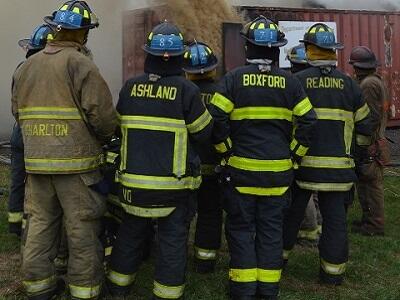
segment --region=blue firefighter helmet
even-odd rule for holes
[[[218,60],[212,50],[207,44],[196,41],[189,45],[187,50],[184,55],[184,65],[183,69],[186,73],[193,74],[203,74],[207,72],[211,71],[217,68],[218,64]]]
[[[24,39],[19,40],[18,45],[26,50],[39,50],[44,49],[48,41],[53,39],[54,37],[54,32],[52,28],[48,25],[43,25],[36,27],[32,33],[30,38]]]
[[[320,48],[324,49],[335,50],[339,49],[340,50],[344,48],[343,44],[336,42],[336,38],[333,29],[325,24],[321,23],[316,23],[308,29],[304,36],[304,38],[300,41],[307,45],[308,44],[312,44]]]

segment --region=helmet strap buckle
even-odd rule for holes
[[[60,32],[62,29],[61,25],[57,25],[56,30],[58,32]]]
[[[170,56],[166,51],[163,56],[163,60],[166,61],[168,61],[170,57]]]

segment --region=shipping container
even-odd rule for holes
[[[363,11],[345,10],[336,10],[300,8],[239,7],[245,15],[251,19],[261,14],[276,22],[283,21],[293,21],[336,22],[338,41],[344,43],[345,49],[339,52],[339,68],[349,74],[353,73],[348,61],[351,50],[354,46],[363,45],[370,47],[376,54],[381,64],[379,71],[382,75],[390,92],[390,109],[389,113],[391,117],[389,124],[390,127],[400,126],[400,12]],[[159,7],[155,9],[144,9],[125,12],[123,22],[124,27],[123,36],[124,80],[143,71],[143,52],[141,48],[145,41],[146,35],[155,24],[166,17],[165,8]],[[224,48],[223,53],[223,62],[224,70],[228,71],[244,62],[243,41],[238,34],[241,28],[241,24],[225,23],[222,27]]]

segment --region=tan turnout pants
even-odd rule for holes
[[[87,299],[96,298],[100,292],[100,287],[103,277],[103,260],[104,250],[99,239],[100,229],[100,220],[106,209],[104,197],[89,187],[99,182],[101,177],[97,171],[91,173],[67,175],[46,175],[28,174],[26,186],[26,205],[25,209],[29,219],[29,227],[26,238],[26,242],[23,252],[23,283],[28,296],[45,294],[54,290],[56,286],[54,262],[59,248],[60,238],[60,229],[64,220],[68,243],[69,252],[68,269],[68,280],[71,296],[80,299]]]

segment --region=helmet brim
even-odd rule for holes
[[[185,73],[192,74],[202,74],[215,70],[218,66],[218,62],[216,63],[211,65],[203,68],[196,68],[184,67],[183,70]]]
[[[49,25],[54,28],[61,27],[62,29],[71,30],[91,29],[93,29],[99,26],[99,23],[89,24],[91,25],[81,26],[77,27],[73,26],[63,23],[58,23],[53,20],[53,16],[46,16],[45,18],[44,16],[44,21]]]
[[[272,43],[267,44],[261,43],[259,43],[247,37],[244,33],[240,33],[241,37],[243,38],[252,44],[262,47],[281,47],[285,46],[288,42],[287,38],[286,40],[285,38],[280,41]]]
[[[22,39],[18,41],[18,45],[22,48],[25,49],[29,49],[29,43],[30,39]]]
[[[306,65],[309,63],[305,60],[289,59],[288,57],[288,60],[292,63],[297,64]]]
[[[348,62],[353,66],[362,69],[374,69],[380,66],[380,63],[377,61],[373,62]]]
[[[306,40],[303,39],[298,41],[305,44],[311,44],[316,46],[322,49],[331,50],[343,50],[345,48],[343,44],[339,43],[336,43],[330,46],[323,46],[316,44],[318,43],[311,42],[307,40]]]
[[[156,56],[162,57],[166,55],[166,54],[171,57],[182,56],[187,51],[187,47],[184,47],[183,50],[176,52],[160,51],[151,49],[151,48],[146,45],[143,45],[142,48],[145,52],[151,55]]]

